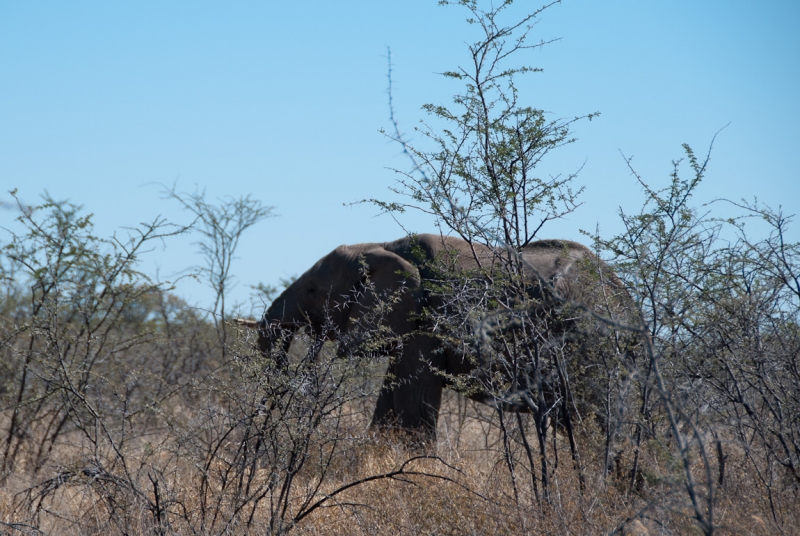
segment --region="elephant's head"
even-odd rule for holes
[[[416,294],[420,286],[418,273],[415,267],[399,256],[378,244],[359,244],[352,246],[340,246],[321,259],[287,288],[268,308],[259,324],[262,338],[267,338],[278,329],[295,330],[308,325],[315,335],[332,339],[346,331],[384,297],[397,293],[397,301],[383,321],[399,334],[408,331],[409,316],[417,306]]]

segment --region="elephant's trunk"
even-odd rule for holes
[[[283,339],[283,347],[280,353],[279,366],[284,367],[287,363],[285,357],[288,352],[295,333],[299,327],[296,323],[291,323],[276,321],[267,321],[266,317],[258,321],[238,318],[234,321],[239,325],[251,330],[258,330],[258,343],[260,351],[265,355],[269,354],[272,349],[274,343],[282,337]]]

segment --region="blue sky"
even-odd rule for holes
[[[0,0],[0,201],[11,201],[6,191],[17,187],[22,200],[34,205],[42,192],[83,205],[94,216],[98,233],[105,235],[161,215],[178,222],[190,221],[175,203],[161,198],[159,184],[177,184],[180,190],[205,189],[210,198],[250,194],[275,208],[278,217],[263,222],[243,238],[234,270],[239,280],[233,299],[246,302],[250,285],[300,273],[338,244],[390,240],[404,235],[397,223],[368,206],[343,206],[367,196],[393,200],[387,188],[397,179],[390,168],[407,168],[399,149],[378,132],[388,125],[386,48],[392,49],[395,114],[411,140],[424,103],[447,104],[460,87],[435,74],[467,63],[466,46],[475,36],[463,9],[438,7],[436,0],[249,2],[170,1],[108,2],[19,2]],[[696,198],[698,204],[720,197],[757,199],[792,214],[798,211],[800,188],[796,162],[800,146],[800,2],[699,1],[566,0],[543,13],[533,38],[562,38],[552,45],[518,56],[516,61],[545,69],[520,83],[522,101],[563,118],[599,111],[601,117],[575,125],[578,142],[554,154],[541,168],[542,175],[572,172],[584,166],[575,184],[586,186],[583,206],[566,220],[545,227],[541,236],[582,240],[578,230],[599,228],[607,235],[619,230],[617,210],[636,211],[643,198],[619,151],[631,157],[638,171],[653,185],[664,185],[684,141],[704,155],[714,134],[729,123],[716,140],[709,173]],[[189,237],[171,241],[147,255],[145,270],[169,280],[200,260]],[[184,280],[177,292],[198,305],[209,304],[211,293],[199,285]],[[410,214],[401,221],[408,230],[435,232],[431,221]],[[0,226],[13,228],[14,211],[0,209]],[[540,5],[518,1],[516,9]]]

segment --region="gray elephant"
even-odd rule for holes
[[[464,318],[461,324],[478,333],[474,327],[482,322],[485,329],[476,337],[450,337],[440,321],[454,315],[471,316],[469,300],[466,307],[454,307],[448,297],[463,279],[479,289],[504,277],[513,282],[508,272],[522,271],[527,314],[541,317],[552,328],[550,333],[576,333],[581,329],[575,321],[552,313],[566,304],[577,305],[573,310],[585,310],[583,317],[616,316],[609,325],[613,325],[632,303],[619,281],[586,247],[570,241],[548,240],[533,242],[522,249],[520,255],[451,237],[423,234],[384,243],[368,243],[339,247],[321,259],[293,283],[273,302],[257,325],[262,351],[270,348],[278,331],[309,326],[315,336],[331,338],[341,337],[356,326],[381,300],[391,297],[392,303],[381,323],[403,338],[402,344],[385,350],[394,355],[373,416],[372,425],[395,424],[405,429],[434,435],[443,388],[464,376],[476,377],[476,369],[480,369],[484,378],[490,376],[492,352],[485,341],[515,322],[506,320],[515,307],[513,299],[506,301],[502,310],[509,314],[497,316],[493,324],[484,318]],[[498,399],[479,389],[466,389],[469,397],[485,402]],[[610,294],[616,296],[613,307],[608,307]],[[574,347],[586,347],[585,342]]]

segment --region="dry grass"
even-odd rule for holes
[[[502,437],[491,409],[450,394],[444,403],[437,446],[409,448],[405,437],[363,434],[365,419],[348,424],[351,442],[340,442],[332,459],[312,457],[296,479],[289,504],[289,519],[309,505],[347,484],[391,473],[405,465],[405,473],[361,483],[332,497],[293,526],[283,528],[298,534],[607,534],[699,534],[681,486],[680,473],[664,448],[648,447],[644,461],[645,479],[634,489],[629,489],[622,474],[602,479],[600,456],[591,456],[590,448],[582,448],[581,471],[586,478],[583,492],[564,437],[552,439],[549,500],[545,500],[538,467],[534,468],[536,488],[521,445],[512,443],[513,479],[504,455]],[[178,453],[167,434],[131,443],[124,455],[133,487],[120,476],[126,474],[123,468],[94,473],[86,466],[87,456],[78,437],[70,434],[52,455],[50,464],[35,475],[21,466],[9,476],[0,494],[0,534],[158,534],[153,512],[139,493],[144,492],[152,502],[154,488],[147,475],[159,474],[162,500],[170,498],[162,524],[164,534],[240,534],[269,532],[271,511],[266,502],[259,505],[248,524],[242,516],[234,524],[213,526],[201,523],[201,503],[210,499],[226,500],[218,478],[205,498],[200,495],[198,460]],[[719,534],[794,534],[800,526],[800,511],[795,490],[769,500],[740,452],[729,448],[725,483],[717,488],[717,519]],[[258,479],[270,478],[263,468],[254,475]],[[209,473],[224,471],[222,459]],[[315,492],[322,473],[325,479]]]

